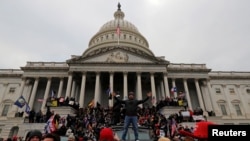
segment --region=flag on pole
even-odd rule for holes
[[[118,37],[118,45],[119,47],[119,43],[120,41],[119,42],[120,38],[120,34],[121,30],[120,32],[119,20],[118,23],[116,30],[116,33]]]
[[[45,100],[41,98],[39,98],[38,97],[37,102],[43,102]]]
[[[171,93],[174,94],[174,92],[177,92],[177,88],[176,87],[172,87],[171,89]]]
[[[46,123],[45,128],[45,132],[46,134],[55,132],[57,130],[58,126],[58,122],[56,118],[54,118],[58,115],[52,115],[48,120]]]
[[[28,114],[29,114],[31,110],[28,104],[26,103],[25,113],[26,112]]]
[[[106,92],[108,96],[109,99],[112,99],[111,92],[111,91],[110,87],[109,87]]]
[[[116,34],[117,34],[119,38],[120,36],[120,29],[119,22],[116,29]]]
[[[16,100],[17,101],[13,104],[19,107],[20,108],[21,108],[27,103],[23,96],[21,96]]]
[[[94,106],[95,102],[93,98],[89,103],[88,106],[88,108],[94,108],[95,104]]]
[[[51,92],[51,97],[54,98],[55,96],[55,91],[53,89]]]
[[[178,96],[178,97],[182,98],[180,97],[185,97],[185,93],[184,92],[180,92]]]

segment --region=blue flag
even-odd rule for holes
[[[105,92],[108,94],[108,98],[111,99],[112,99],[111,93],[111,89],[109,87],[108,90]]]
[[[20,108],[22,108],[26,103],[26,101],[23,96],[21,96],[16,100],[17,101],[13,104],[19,107]]]
[[[28,104],[26,103],[25,113],[26,112],[28,115],[30,112],[30,108]]]

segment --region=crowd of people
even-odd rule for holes
[[[111,141],[109,140],[101,140],[103,136],[109,134],[108,130],[112,130],[112,126],[119,125],[124,125],[124,130],[122,136],[118,137],[116,134],[112,134],[113,141],[122,141],[126,139],[126,135],[129,126],[131,123],[133,128],[135,139],[139,141],[138,126],[143,126],[149,129],[151,138],[156,141],[164,138],[177,141],[182,140],[184,136],[179,133],[179,130],[184,130],[191,133],[194,131],[193,127],[189,127],[186,125],[182,125],[183,119],[181,112],[184,111],[189,111],[191,115],[203,115],[203,110],[200,108],[195,109],[194,112],[188,109],[185,104],[185,99],[181,99],[183,102],[179,102],[172,99],[167,98],[158,102],[156,106],[148,107],[139,106],[137,105],[142,104],[151,98],[151,92],[147,93],[147,97],[142,100],[138,100],[134,99],[134,93],[130,92],[128,95],[128,100],[122,100],[113,93],[112,95],[115,100],[113,107],[104,107],[98,103],[96,107],[89,106],[84,108],[79,108],[76,101],[72,102],[75,104],[70,104],[70,101],[75,100],[66,98],[62,103],[58,104],[58,106],[70,106],[75,107],[77,111],[76,115],[67,115],[66,117],[62,117],[50,110],[50,106],[47,106],[47,111],[45,115],[40,111],[36,113],[32,112],[29,116],[29,122],[32,123],[36,122],[39,123],[43,122],[47,123],[43,131],[36,137],[41,139],[39,140],[47,141],[46,138],[52,138],[54,139],[49,141],[60,141],[60,136],[67,136],[69,141]],[[184,110],[177,111],[167,117],[160,112],[160,109],[165,106],[182,106]],[[32,140],[32,136],[28,134],[24,141],[40,141],[38,140]],[[13,138],[6,141],[21,141],[21,138]],[[191,117],[188,121],[192,122],[193,120]],[[104,135],[100,133],[106,131]],[[36,133],[38,132],[36,129]]]

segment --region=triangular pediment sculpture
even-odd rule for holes
[[[94,54],[84,56],[80,56],[72,58],[73,59],[68,60],[68,63],[154,63],[167,62],[166,60],[157,58],[158,57],[146,55],[142,53],[134,52],[128,51],[130,50],[126,50],[119,48],[115,48],[113,49],[108,49],[105,51],[100,51]]]

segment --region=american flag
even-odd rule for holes
[[[118,35],[120,38],[120,29],[119,22],[116,29],[117,36]]]
[[[174,92],[177,92],[177,88],[176,87],[172,87],[171,90],[172,95]]]
[[[30,108],[28,104],[26,102],[26,106],[25,111],[28,115],[29,114],[31,109]]]
[[[112,99],[111,92],[111,91],[110,87],[109,87],[106,92],[108,95],[109,99]]]

